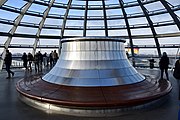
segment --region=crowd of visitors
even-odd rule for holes
[[[22,59],[23,63],[23,67],[27,70],[31,72],[32,70],[32,63],[34,63],[34,68],[36,72],[41,72],[43,67],[53,67],[56,63],[59,57],[55,49],[54,51],[51,51],[48,55],[46,52],[43,54],[39,51],[33,56],[30,52],[27,54],[24,52],[21,59]],[[159,63],[159,67],[161,71],[161,75],[160,79],[163,79],[163,75],[165,71],[166,77],[166,79],[169,80],[168,72],[169,62],[169,57],[168,57],[166,52],[163,52],[163,54],[161,58],[160,59]],[[10,51],[8,50],[6,50],[6,55],[4,61],[6,66],[6,70],[8,74],[7,80],[8,79],[14,76],[14,72],[10,70],[10,68],[12,61],[12,55]],[[175,69],[173,73],[173,75],[176,79],[180,79],[180,56],[179,58],[175,64]],[[154,67],[154,59],[150,59],[150,68],[153,69]],[[129,58],[129,55],[126,51],[127,58]]]
[[[49,66],[51,67],[55,65],[59,57],[58,56],[58,52],[57,54],[56,50],[52,51],[51,52],[49,55],[45,52],[43,55],[39,50],[36,54],[35,52],[34,58],[33,55],[30,53],[26,54],[25,51],[22,56],[23,66],[26,70],[31,71],[32,71],[32,63],[34,63],[34,65],[35,71],[40,72],[41,72],[43,67],[49,67]]]

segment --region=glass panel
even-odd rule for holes
[[[88,10],[88,15],[86,16],[103,16],[103,10]]]
[[[179,0],[165,0],[174,6],[179,5],[179,3],[180,5]]]
[[[84,16],[84,10],[80,10],[70,9],[68,14],[69,16],[73,15],[80,16]]]
[[[87,25],[88,27],[93,26],[104,26],[104,20],[89,20],[88,22],[87,20]]]
[[[131,29],[131,34],[134,35],[148,35],[152,34],[152,33],[150,28],[142,28],[138,29]]]
[[[38,13],[43,13],[47,8],[47,6],[40,5],[36,4],[32,4],[30,8],[28,9],[31,11],[40,12]]]
[[[129,25],[133,25],[142,24],[140,25],[144,24],[148,24],[147,19],[145,17],[142,17],[138,18],[134,18],[128,19],[129,23]]]
[[[81,26],[82,27],[84,23],[84,21],[82,20],[67,20],[66,22],[66,26]]]
[[[108,30],[109,36],[128,36],[127,30]]]
[[[65,30],[64,32],[64,36],[82,36],[83,34],[83,30]]]
[[[155,29],[158,35],[159,34],[172,33],[179,32],[179,30],[176,25],[170,25],[172,26],[167,26],[155,27]]]
[[[33,45],[35,38],[23,38],[17,37],[13,37],[11,43],[11,44],[18,45],[23,45],[21,46],[25,45],[29,46],[27,45]]]
[[[18,13],[10,12],[3,10],[0,9],[0,18],[6,19],[9,20],[14,20],[18,15]]]
[[[97,31],[91,30],[87,30],[87,36],[105,36],[105,30],[95,30]]]
[[[10,25],[2,24],[0,22],[0,32],[9,32],[13,26],[14,25]]]
[[[14,33],[26,34],[35,35],[37,33],[38,29],[39,28],[34,28],[26,27],[18,26],[16,32]]]
[[[153,23],[167,21],[171,21],[172,19],[172,18],[169,14],[165,13],[167,14],[156,15],[150,16],[151,19]]]
[[[120,20],[107,20],[108,26],[121,26],[121,27],[126,25],[124,20],[122,19],[118,19]]]
[[[137,6],[133,7],[129,7],[125,8],[126,13],[129,14],[142,13],[142,10],[140,6]]]
[[[28,3],[22,0],[15,0],[17,1],[13,0],[6,0],[8,1],[4,4],[6,5],[18,8],[20,8],[26,4],[24,3]]]
[[[42,28],[41,33],[41,35],[45,35],[54,36],[59,36],[60,34],[60,29],[48,29]]]
[[[147,4],[145,4],[146,9],[149,11],[153,11],[161,9],[164,9],[164,6],[160,3],[162,2],[157,1],[159,2],[154,2]]]
[[[119,4],[119,0],[106,0],[105,3],[106,5]]]
[[[4,44],[8,38],[9,37],[0,36],[0,44]]]
[[[106,12],[107,16],[117,15],[120,16],[118,15],[123,15],[122,11],[120,10],[122,9],[107,9]]]
[[[54,25],[61,26],[63,22],[63,20],[62,19],[58,19],[46,18],[45,23],[47,25]]]
[[[50,12],[49,10],[49,14],[63,15],[65,14],[66,10],[65,8],[61,8],[51,7]]]
[[[27,15],[24,15],[23,19],[22,17],[22,22],[26,22],[31,23],[39,24],[42,18],[40,17],[31,16]]]

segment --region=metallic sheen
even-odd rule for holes
[[[103,37],[83,37],[79,38],[75,38],[63,39],[62,42],[62,48],[60,57],[58,61],[51,71],[44,76],[43,79],[44,80],[51,83],[70,86],[92,87],[101,86],[113,86],[131,84],[139,82],[144,80],[145,78],[144,76],[137,72],[135,68],[131,65],[125,53],[124,43],[125,41],[124,39],[120,39]]]

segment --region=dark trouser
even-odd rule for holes
[[[32,70],[32,64],[31,66],[32,62],[33,61],[29,61],[29,67],[31,72]]]
[[[15,73],[10,70],[10,65],[8,64],[6,64],[6,70],[8,74],[8,77],[12,77],[10,76],[10,72],[11,74]]]
[[[24,60],[23,65],[27,70],[27,61],[25,61]]]
[[[165,70],[166,77],[168,81],[169,80],[168,73],[168,69],[161,69],[161,79],[163,79],[163,74]]]
[[[39,71],[39,63],[38,62],[34,62],[35,67],[35,71]]]

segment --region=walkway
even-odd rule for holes
[[[15,87],[16,82],[22,78],[29,73],[25,72],[24,70],[18,69],[14,69],[15,73],[15,74],[14,78],[10,79],[5,79],[7,75],[5,71],[0,72],[0,115],[1,115],[0,119],[3,120],[14,120],[12,119],[21,120],[178,120],[178,114],[179,106],[178,93],[179,95],[178,89],[178,85],[177,80],[174,79],[170,73],[170,80],[173,86],[173,89],[169,96],[169,99],[163,104],[158,107],[153,108],[144,110],[142,110],[127,112],[127,114],[115,117],[96,118],[82,117],[71,116],[48,113],[44,111],[39,110],[31,107],[25,104],[18,99],[18,95],[16,90]],[[146,74],[151,74],[155,75],[159,72],[155,70],[140,69],[139,71]],[[34,74],[34,72],[31,73]]]

